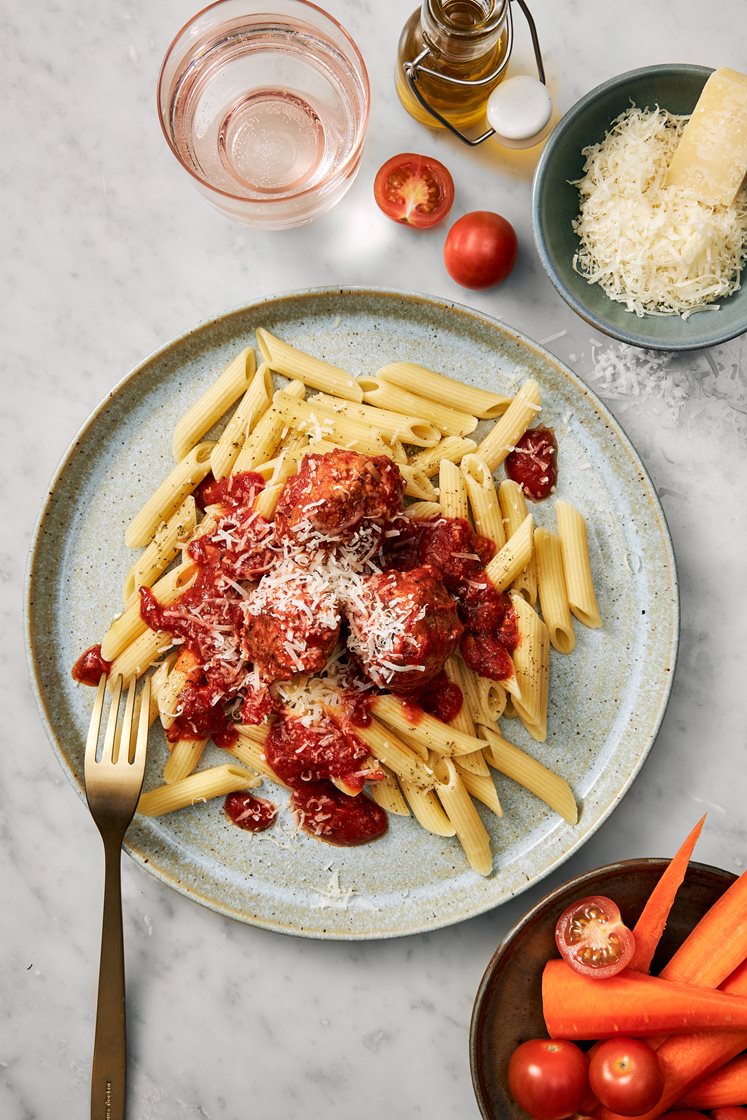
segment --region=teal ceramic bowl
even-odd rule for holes
[[[591,325],[626,344],[663,351],[681,351],[704,348],[722,343],[747,331],[747,285],[719,304],[721,309],[693,315],[687,322],[678,316],[637,316],[607,296],[598,284],[590,284],[571,266],[579,241],[571,226],[578,213],[578,190],[570,184],[581,177],[584,160],[582,148],[602,140],[611,122],[633,102],[640,108],[659,106],[679,115],[691,113],[711,71],[708,67],[682,64],[664,64],[632,70],[608,80],[580,99],[563,117],[549,139],[535,173],[533,189],[533,223],[536,245],[543,265],[556,289],[573,310]]]

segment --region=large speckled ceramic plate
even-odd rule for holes
[[[83,745],[93,693],[72,683],[69,668],[79,653],[99,638],[120,599],[122,579],[131,558],[122,541],[126,524],[171,463],[171,431],[179,416],[262,324],[298,346],[357,373],[371,373],[388,360],[412,360],[483,387],[503,390],[532,375],[542,384],[545,421],[556,428],[560,445],[558,494],[582,508],[590,523],[590,550],[605,628],[593,632],[577,626],[578,644],[572,657],[552,656],[548,743],[535,744],[514,720],[503,731],[571,782],[581,808],[579,825],[571,827],[511,781],[497,778],[504,820],[484,815],[495,853],[495,873],[484,879],[471,871],[456,840],[433,837],[410,819],[392,818],[385,839],[360,849],[332,848],[282,825],[256,837],[231,826],[217,803],[196,806],[161,819],[136,820],[126,838],[130,854],[165,883],[224,914],[274,930],[324,938],[377,938],[413,933],[457,922],[492,908],[545,876],[589,838],[625,794],[654,741],[670,692],[678,635],[678,607],[674,558],[662,510],[643,465],[616,421],[578,378],[537,345],[498,322],[466,308],[420,296],[377,290],[321,290],[269,299],[202,325],[153,355],[117,386],[79,434],[59,469],[40,520],[29,571],[28,645],[42,716],[61,764],[82,796]],[[145,785],[157,784],[165,753],[159,731],[153,733]],[[537,522],[550,524],[551,507],[536,505]]]

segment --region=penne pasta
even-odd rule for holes
[[[149,712],[148,719],[149,727],[153,724],[159,715],[159,695],[177,659],[177,652],[172,650],[155,669],[150,680]],[[141,693],[135,703],[139,702]]]
[[[318,404],[365,423],[375,430],[393,439],[416,446],[427,447],[434,447],[441,438],[440,430],[433,424],[417,416],[410,416],[370,405],[345,402],[320,392],[308,400],[311,405]]]
[[[533,541],[533,520],[532,515],[528,514],[521,526],[493,558],[486,567],[486,574],[493,585],[498,590],[506,590],[513,582],[517,576],[526,566],[532,557]]]
[[[363,400],[368,404],[376,405],[382,408],[407,415],[420,416],[429,421],[445,434],[465,436],[472,432],[477,425],[476,417],[418,396],[414,393],[375,378],[363,377],[358,380],[363,393]]]
[[[465,455],[475,451],[477,445],[474,440],[457,436],[446,436],[434,447],[416,453],[410,457],[409,462],[410,467],[428,476],[429,478],[439,473],[440,465],[444,459],[458,464]]]
[[[253,788],[259,784],[259,778],[247,770],[232,764],[226,764],[207,769],[190,775],[170,784],[164,785],[141,795],[137,809],[142,815],[153,817],[163,815],[212,798],[223,796],[231,792]]]
[[[491,473],[486,464],[477,455],[469,454],[461,460],[461,470],[465,484],[475,530],[479,535],[493,541],[498,552],[506,544],[506,536],[497,494]]]
[[[439,503],[443,516],[454,518],[461,518],[467,522],[469,515],[466,485],[462,474],[459,468],[448,460],[442,460],[439,472]]]
[[[122,675],[125,687],[148,670],[172,644],[171,635],[163,631],[153,631],[148,629],[126,647],[114,660],[111,667],[109,677],[110,682],[116,680],[117,675]]]
[[[371,798],[384,810],[395,815],[410,817],[410,809],[401,791],[399,783],[393,772],[383,764],[379,763],[385,775],[385,778],[372,784],[369,791]]]
[[[113,621],[101,642],[102,657],[109,661],[113,661],[120,656],[132,642],[149,629],[140,612],[140,598],[136,597],[127,608]],[[187,565],[176,567],[160,579],[152,588],[154,594],[160,603],[166,607],[172,604],[193,585],[197,572],[196,566],[191,562]]]
[[[198,665],[198,661],[193,652],[184,649],[178,656],[173,669],[163,683],[159,691],[158,706],[160,720],[164,730],[170,729],[176,719],[179,697]]]
[[[507,702],[507,695],[506,686],[511,684],[511,681],[498,682],[481,675],[476,675],[479,708],[481,715],[477,722],[483,725],[492,726],[503,715]],[[515,684],[515,677],[512,682]],[[514,691],[518,690],[515,686]]]
[[[408,712],[408,705],[401,698],[387,694],[380,694],[372,701],[371,711],[391,729],[408,737],[416,738],[432,750],[441,755],[464,755],[482,749],[482,742],[474,736],[468,735],[454,727],[444,723],[427,713],[418,711],[414,718]],[[360,735],[357,727],[355,735]]]
[[[532,607],[516,591],[509,594],[518,619],[519,641],[513,655],[514,667],[521,697],[513,696],[513,704],[519,717],[532,737],[539,741],[545,741],[547,733],[547,715],[549,676],[550,644],[547,626]]]
[[[578,821],[578,809],[571,789],[567,782],[525,752],[506,740],[499,734],[484,728],[482,732],[489,747],[486,753],[488,760],[495,769],[524,787],[561,815],[569,823],[575,825]]]
[[[238,741],[226,750],[244,765],[276,783],[287,788],[286,784],[275,773],[267,763],[264,751],[264,746],[269,729],[267,725],[254,726],[236,725]]]
[[[425,790],[401,777],[399,783],[413,815],[422,827],[433,834],[446,837],[455,836],[455,830],[433,790]]]
[[[123,585],[123,601],[126,608],[141,586],[152,586],[153,582],[164,572],[177,554],[179,548],[189,542],[196,528],[196,506],[194,498],[190,493],[168,521],[159,526],[151,542],[130,569]]]
[[[315,438],[324,438],[331,437],[333,441],[347,448],[373,455],[386,454],[386,442],[381,434],[365,422],[339,413],[323,405],[293,398],[286,391],[277,391],[273,398],[273,407],[285,422],[299,431],[304,432]]]
[[[561,653],[570,653],[575,647],[575,638],[565,583],[560,537],[545,529],[537,528],[534,534],[535,559],[537,574],[540,606],[552,646]]]
[[[488,834],[474,806],[452,759],[448,758],[441,758],[433,765],[437,779],[436,792],[463,848],[471,867],[481,875],[489,875],[492,871],[492,858]]]
[[[180,419],[175,426],[172,439],[173,456],[177,462],[184,458],[209,430],[247,390],[255,372],[255,355],[252,348],[247,347],[232,360],[217,380],[190,408]]]
[[[462,704],[456,716],[450,721],[450,725],[470,736],[477,737],[474,721],[466,698],[464,684],[467,668],[464,664],[456,655],[452,655],[447,661],[444,667],[444,671],[448,680],[460,688],[463,697]],[[470,753],[458,756],[457,767],[460,772],[467,771],[476,774],[488,774],[488,767],[483,758],[481,749]]]
[[[489,773],[485,775],[471,773],[460,768],[459,761],[455,760],[456,766],[463,784],[470,796],[481,802],[501,819],[504,814],[494,782]],[[486,762],[486,770],[488,769]]]
[[[439,503],[435,502],[422,500],[414,502],[404,510],[405,515],[412,518],[418,518],[429,519],[441,516],[441,508]]]
[[[288,422],[279,413],[272,402],[261,415],[247,437],[233,465],[232,473],[251,471],[274,456],[281,442]],[[305,387],[301,381],[294,381],[285,387],[285,395],[298,399],[304,397]]]
[[[165,783],[170,784],[181,780],[193,773],[200,761],[209,740],[205,739],[196,740],[180,738],[173,745],[163,770],[163,779]]]
[[[593,628],[601,627],[602,623],[593,583],[588,548],[586,524],[580,512],[573,506],[563,501],[558,501],[555,505],[569,605],[573,614],[583,625]]]
[[[264,328],[258,328],[256,332],[257,342],[263,357],[270,369],[291,379],[300,381],[311,387],[340,398],[360,403],[363,397],[360,387],[354,377],[338,367],[300,351],[273,335]]]
[[[531,379],[524,383],[501,418],[478,446],[476,454],[485,462],[492,473],[499,466],[533,422],[541,406],[541,393],[536,380]]]
[[[273,521],[276,508],[281,494],[284,488],[284,483],[280,483],[266,486],[257,497],[254,504],[254,508],[258,514],[266,520]]]
[[[501,482],[498,493],[500,506],[506,532],[507,539],[514,535],[524,522],[529,512],[524,494],[520,486],[512,480],[507,479]],[[537,601],[537,585],[536,566],[533,557],[513,581],[513,588],[521,593],[533,607]]]
[[[158,527],[172,516],[184,500],[206,476],[210,470],[210,456],[214,443],[207,441],[195,446],[173,469],[132,519],[125,533],[125,544],[131,548],[144,547],[150,543]]]
[[[269,406],[273,390],[272,381],[268,367],[263,363],[256,372],[233,414],[213,449],[210,458],[211,470],[215,479],[220,479],[232,473],[235,464],[250,432]]]
[[[377,379],[416,392],[420,395],[437,403],[467,411],[482,419],[494,419],[503,413],[511,403],[512,398],[470,386],[452,378],[411,362],[394,362],[380,368],[376,375]]]
[[[432,772],[423,760],[408,746],[399,739],[389,727],[372,720],[370,724],[364,727],[355,726],[355,736],[366,744],[375,758],[395,773],[398,778],[403,778],[419,788],[432,788],[434,783]]]

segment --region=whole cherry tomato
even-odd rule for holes
[[[580,900],[565,910],[557,922],[555,934],[556,945],[562,956],[571,967],[582,975],[593,978],[607,978],[620,972],[629,964],[635,949],[635,940],[633,934],[622,922],[620,911],[616,904],[606,896],[592,896]]]
[[[481,289],[491,287],[505,280],[515,266],[518,250],[518,242],[516,234],[510,223],[500,215],[489,211],[476,211],[464,215],[456,221],[447,234],[444,250],[444,261],[448,273],[458,284],[471,289]]]
[[[588,1063],[585,1055],[575,1044],[562,1040],[537,1039],[523,1043],[512,1054],[508,1069],[508,1083],[510,1092],[517,1104],[535,1120],[563,1120],[579,1111],[588,1091]]]
[[[382,165],[375,178],[374,189],[375,200],[382,211],[394,221],[420,228],[429,228],[439,223],[450,210],[454,199],[454,183],[448,169],[439,161],[431,157],[410,153],[403,153],[391,158]]]
[[[638,1116],[651,1110],[660,1101],[664,1086],[664,1074],[656,1052],[644,1041],[639,1039],[615,1038],[603,1042],[594,1048],[589,1060],[589,1081],[591,1090],[601,1104],[611,1111],[624,1116]]]

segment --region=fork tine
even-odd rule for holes
[[[107,681],[107,674],[101,674],[90,722],[86,744],[84,766],[89,768],[96,760],[97,747]]]
[[[151,681],[149,677],[145,682],[140,697],[140,711],[132,761],[134,769],[142,774],[144,769],[149,729],[149,713],[151,686]]]
[[[113,750],[112,760],[115,764],[121,759],[126,766],[129,762],[131,749],[133,718],[134,705],[137,682],[134,676],[128,688],[124,716],[115,739]]]
[[[106,729],[103,749],[102,754],[102,761],[113,760],[117,726],[117,719],[120,699],[122,690],[123,680],[122,675],[117,675],[114,682],[113,691],[108,721]]]

